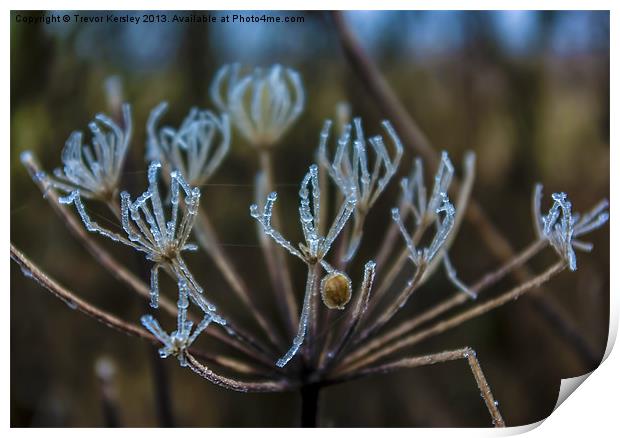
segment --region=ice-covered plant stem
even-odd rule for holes
[[[360,117],[353,120],[355,137],[351,134],[352,126],[347,123],[343,128],[343,132],[338,141],[338,145],[333,159],[330,163],[327,151],[327,143],[332,122],[328,119],[324,124],[320,139],[318,151],[319,164],[326,170],[344,197],[348,196],[350,191],[353,191],[358,201],[353,216],[353,228],[348,237],[348,244],[343,258],[341,262],[345,263],[350,261],[356,253],[362,238],[364,222],[369,211],[378,199],[397,170],[403,153],[403,146],[392,126],[388,121],[383,121],[382,125],[394,146],[395,151],[392,158],[381,135],[374,136],[366,140]],[[368,142],[375,156],[374,161],[370,160]]]
[[[329,273],[336,271],[324,259],[327,253],[354,210],[357,200],[354,192],[350,190],[349,195],[342,205],[328,232],[325,236],[319,235],[320,223],[320,191],[318,179],[318,166],[313,164],[303,179],[299,193],[300,198],[299,217],[305,241],[296,248],[292,243],[287,240],[273,227],[271,222],[274,204],[277,198],[277,193],[273,192],[268,195],[263,211],[259,212],[258,205],[254,204],[250,207],[250,213],[261,225],[265,234],[272,238],[275,242],[308,265],[308,274],[300,319],[297,333],[290,348],[277,362],[277,367],[284,367],[294,356],[302,345],[312,319],[316,317],[315,305],[316,297],[315,288],[317,283],[319,266]]]

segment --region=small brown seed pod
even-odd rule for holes
[[[322,300],[326,307],[330,309],[337,309],[342,310],[350,300],[352,293],[352,286],[350,278],[345,273],[337,271],[335,271],[322,278],[320,287]]]

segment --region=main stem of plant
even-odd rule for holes
[[[301,427],[313,428],[317,426],[318,406],[320,386],[316,384],[305,384],[300,388],[301,404]]]

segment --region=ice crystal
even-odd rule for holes
[[[421,158],[416,158],[410,176],[401,180],[402,202],[405,209],[413,214],[417,228],[423,228],[434,223],[436,227],[436,233],[430,246],[422,250],[417,250],[410,234],[406,231],[401,218],[401,212],[398,208],[392,209],[392,217],[397,223],[406,241],[410,259],[419,267],[428,265],[439,254],[443,263],[448,279],[460,290],[473,298],[477,297],[462,281],[458,279],[456,270],[450,261],[447,253],[452,229],[455,225],[456,217],[455,207],[450,203],[447,195],[454,173],[454,168],[447,153],[442,151],[439,165],[434,178],[434,184],[429,198],[424,179],[423,164]],[[466,159],[466,168],[473,167],[474,154],[469,154]],[[440,221],[438,215],[441,211],[445,213],[444,220]],[[425,276],[433,272],[432,266]]]
[[[609,205],[607,200],[600,201],[591,211],[583,215],[572,214],[572,205],[565,193],[561,192],[552,194],[553,204],[546,216],[541,213],[541,205],[543,185],[537,184],[534,189],[533,202],[533,213],[536,232],[539,238],[548,240],[559,255],[566,260],[570,270],[574,271],[578,268],[574,249],[591,252],[592,244],[574,239],[598,228],[607,222],[609,218],[609,214],[607,210]]]
[[[90,219],[81,200],[80,192],[76,190],[66,197],[60,198],[60,202],[67,204],[74,203],[82,220],[89,231],[99,233],[115,241],[121,242],[146,254],[146,258],[156,263],[151,270],[151,307],[157,307],[159,294],[158,279],[158,272],[162,265],[172,271],[178,278],[185,279],[193,290],[202,294],[202,288],[196,283],[180,255],[182,251],[195,250],[197,246],[187,243],[197,212],[200,196],[200,189],[190,187],[178,171],[171,172],[171,218],[166,222],[162,200],[158,191],[157,171],[162,165],[158,162],[152,162],[148,170],[149,189],[132,202],[128,192],[121,192],[121,224],[127,238],[102,227]],[[184,206],[180,223],[179,218],[180,189],[185,193]],[[213,312],[216,308],[206,301],[206,309]]]
[[[442,151],[440,163],[434,178],[434,183],[430,198],[427,199],[427,192],[424,179],[422,160],[418,157],[414,162],[414,167],[409,177],[401,179],[401,185],[403,193],[403,197],[408,207],[414,215],[418,225],[435,221],[438,209],[443,202],[443,195],[447,193],[454,174],[454,168],[448,156],[447,152]]]
[[[422,268],[430,263],[437,254],[447,238],[454,224],[455,210],[445,193],[441,193],[442,204],[436,210],[436,214],[444,213],[444,217],[442,221],[438,221],[436,232],[429,247],[418,249],[410,234],[406,229],[401,217],[399,208],[392,208],[392,218],[397,224],[406,243],[410,259],[417,267]]]
[[[313,266],[319,264],[329,273],[336,272],[324,259],[331,246],[345,225],[355,208],[357,202],[354,191],[350,190],[347,198],[343,203],[326,236],[319,235],[320,223],[320,192],[318,178],[318,165],[312,164],[303,179],[299,193],[300,199],[299,215],[305,242],[298,245],[299,249],[281,235],[272,225],[271,220],[274,204],[277,198],[277,193],[273,192],[269,194],[261,213],[257,204],[251,205],[250,210],[251,216],[261,224],[265,234],[271,237],[274,241],[307,264],[311,271]],[[309,273],[298,331],[288,352],[277,361],[277,366],[284,367],[296,353],[302,344],[306,333],[311,310],[311,301],[316,282],[316,275]]]
[[[148,143],[147,158],[151,160],[160,160],[174,170],[180,171],[191,185],[197,186],[202,185],[210,178],[217,169],[228,152],[231,140],[229,119],[227,114],[223,114],[220,118],[210,111],[193,108],[177,130],[170,127],[165,127],[158,130],[157,125],[168,106],[165,101],[153,109],[147,123]]]
[[[368,142],[374,153],[374,163],[370,162],[367,143],[364,134],[360,117],[353,120],[355,135],[354,141],[351,134],[352,128],[350,124],[345,125],[332,161],[328,159],[327,144],[332,121],[327,120],[321,133],[318,154],[320,164],[326,169],[332,179],[344,195],[348,196],[351,190],[356,197],[357,202],[354,218],[355,224],[344,261],[348,261],[354,256],[361,241],[363,223],[368,210],[372,207],[396,172],[403,153],[403,145],[388,120],[381,123],[394,145],[394,158],[389,155],[383,137],[379,136],[371,137]]]
[[[255,146],[262,147],[269,147],[276,143],[302,112],[304,105],[304,91],[299,73],[289,68],[283,67],[277,64],[267,69],[256,68],[251,74],[241,76],[241,66],[236,64],[222,66],[218,71],[211,87],[211,96],[218,109],[229,114],[231,121],[245,139]]]
[[[61,154],[63,167],[54,170],[54,177],[49,179],[50,184],[55,188],[68,193],[79,190],[82,196],[93,199],[108,200],[115,196],[117,192],[120,175],[125,159],[132,133],[131,112],[129,105],[125,103],[122,107],[124,130],[120,127],[110,118],[103,114],[97,114],[94,121],[89,124],[89,128],[93,135],[92,146],[82,144],[82,133],[77,131],[72,133],[66,142]]]
[[[159,350],[160,357],[165,358],[169,356],[177,356],[181,366],[187,366],[185,355],[186,351],[203,331],[214,321],[214,314],[210,313],[206,314],[196,327],[192,333],[193,322],[188,320],[187,313],[189,305],[189,296],[190,290],[187,284],[184,280],[179,280],[178,286],[179,294],[177,306],[178,310],[177,319],[177,329],[169,334],[164,331],[156,319],[150,315],[143,315],[140,322],[164,345]]]
[[[332,270],[323,259],[346,223],[355,208],[357,200],[354,192],[350,191],[348,196],[343,203],[325,237],[318,234],[320,215],[320,192],[318,180],[318,165],[312,164],[303,179],[299,193],[300,199],[299,215],[305,243],[300,243],[298,249],[273,228],[271,221],[273,207],[277,198],[277,193],[273,192],[268,195],[262,212],[259,212],[258,205],[254,204],[250,207],[251,216],[261,224],[264,232],[285,249],[308,264],[321,263],[327,271]]]

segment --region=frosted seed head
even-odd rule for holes
[[[320,287],[322,300],[326,307],[330,309],[336,309],[343,310],[348,302],[350,301],[352,293],[352,286],[350,278],[345,273],[337,271],[327,275],[322,279]]]

